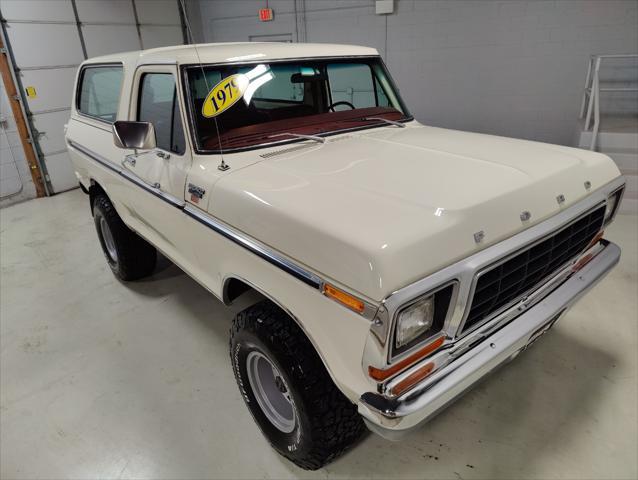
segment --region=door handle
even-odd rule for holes
[[[130,154],[125,156],[121,163],[125,169],[121,173],[130,178],[134,177],[136,182],[145,184],[147,186],[158,190],[162,187],[159,182],[151,182],[144,180],[127,168],[127,165],[130,165],[131,167],[135,167],[137,159],[136,155]]]

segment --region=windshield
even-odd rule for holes
[[[220,150],[231,151],[277,142],[299,140],[295,135],[320,135],[356,128],[385,125],[384,119],[394,121],[408,119],[408,114],[388,74],[379,58],[327,59],[241,65],[206,66],[190,66],[185,69],[191,114],[197,151],[213,153]]]

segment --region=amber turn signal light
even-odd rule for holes
[[[436,339],[411,355],[391,366],[386,369],[381,369],[371,366],[368,367],[368,373],[371,378],[378,381],[383,381],[390,377],[429,354],[433,352],[442,346],[445,340],[445,336],[441,336]]]
[[[582,257],[573,265],[572,270],[574,272],[581,270],[585,265],[591,261],[595,254],[591,252]],[[604,231],[602,230],[596,234],[596,235],[592,240],[586,249],[587,250],[595,245],[603,238]]]
[[[588,254],[581,258],[576,262],[572,268],[572,272],[576,272],[580,270],[594,257],[593,253],[588,253]]]
[[[323,293],[328,297],[333,299],[351,309],[359,313],[363,313],[365,308],[364,302],[349,294],[329,284],[324,285]]]
[[[603,238],[604,234],[604,230],[600,230],[591,241],[587,247],[586,250],[594,246],[595,245]]]
[[[435,366],[433,362],[429,362],[424,366],[420,368],[395,385],[390,392],[393,396],[397,396],[401,394],[420,381],[427,377],[433,370]]]

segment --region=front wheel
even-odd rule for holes
[[[365,432],[365,426],[354,405],[335,386],[311,343],[292,319],[277,306],[266,300],[246,309],[235,317],[231,331],[230,346],[231,362],[240,391],[256,423],[276,451],[300,467],[309,470],[318,469],[336,458],[348,449]]]

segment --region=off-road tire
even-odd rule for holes
[[[235,377],[244,400],[254,419],[273,448],[279,453],[303,469],[316,470],[340,456],[363,435],[366,429],[356,407],[335,386],[313,346],[297,324],[282,310],[270,301],[265,300],[239,313],[234,319],[230,333],[230,355]],[[273,425],[257,402],[248,378],[246,360],[249,354],[255,350],[266,356],[282,375],[292,396],[296,414],[296,423],[293,431],[286,434]]]
[[[92,206],[93,217],[99,240],[106,259],[113,273],[120,279],[124,281],[130,281],[140,279],[149,275],[154,271],[157,257],[156,249],[142,238],[126,226],[117,213],[110,200],[104,195],[100,194],[94,198]],[[111,246],[116,252],[115,259],[109,252],[104,234],[102,221],[106,222],[112,238]]]

